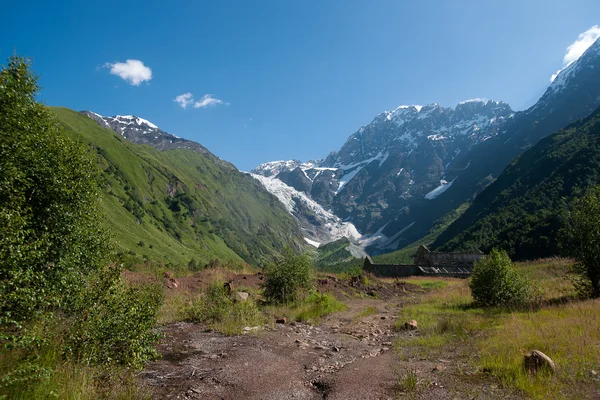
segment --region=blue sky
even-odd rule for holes
[[[476,97],[507,101],[516,110],[527,108],[543,93],[552,74],[562,67],[567,47],[583,32],[600,23],[600,2],[595,0],[485,1],[476,0],[402,1],[367,0],[241,1],[122,1],[80,2],[14,1],[4,5],[0,20],[0,57],[4,60],[15,51],[32,58],[43,89],[41,99],[48,105],[64,106],[78,110],[88,109],[104,115],[133,114],[148,119],[166,131],[201,143],[214,153],[245,171],[264,161],[293,158],[304,160],[324,157],[332,150],[339,149],[347,137],[382,111],[393,109],[400,105],[438,103],[446,107]],[[190,92],[183,98],[187,106],[183,108],[175,99]]]

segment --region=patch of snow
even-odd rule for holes
[[[405,232],[412,227],[415,223],[414,221],[402,229],[392,236],[382,241],[378,244],[377,248],[382,249],[391,249],[397,247],[398,244],[400,239],[400,235]]]
[[[440,182],[440,186],[437,187],[425,195],[424,198],[430,200],[434,199],[443,193],[448,189],[450,188],[450,187],[456,179],[456,177],[453,181],[449,182],[442,180]]]
[[[486,98],[472,98],[474,99],[470,99],[459,102],[459,104],[463,104],[475,102],[480,103],[487,103],[489,100]]]
[[[442,135],[436,134],[432,135],[427,136],[427,139],[434,141],[436,141],[446,139],[446,137]]]
[[[335,195],[338,195],[345,185],[352,179],[361,171],[363,167],[359,167],[346,174],[340,179],[338,188],[336,192],[335,191]]]
[[[318,248],[320,245],[320,243],[309,239],[305,237],[304,240],[309,244],[316,248]]]

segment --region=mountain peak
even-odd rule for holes
[[[206,155],[210,155],[214,157],[208,150],[198,143],[188,140],[182,138],[164,131],[151,122],[143,118],[133,115],[126,115],[104,116],[88,110],[80,112],[95,121],[101,126],[112,130],[124,138],[133,143],[150,145],[160,150],[185,149],[190,149],[198,151]]]
[[[106,118],[111,118],[122,121],[127,121],[127,123],[132,124],[134,123],[138,125],[146,125],[150,127],[150,128],[159,129],[158,126],[157,126],[149,121],[134,115],[128,115],[120,116],[122,115],[117,115],[112,117],[108,117]]]

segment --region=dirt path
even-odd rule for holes
[[[428,399],[512,398],[481,376],[469,375],[461,350],[448,350],[441,359],[403,359],[392,349],[394,337],[415,333],[398,332],[393,329],[398,311],[404,301],[415,301],[415,293],[398,292],[384,300],[365,298],[349,300],[347,310],[328,316],[316,326],[300,323],[277,324],[250,331],[243,335],[229,337],[207,331],[202,325],[179,322],[164,327],[165,337],[160,346],[163,359],[148,365],[140,375],[144,383],[152,388],[155,398],[193,399],[392,399],[404,396]],[[415,371],[419,381],[417,390],[404,394],[398,386],[399,378],[409,371]]]

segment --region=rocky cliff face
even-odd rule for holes
[[[322,206],[344,220],[352,221],[362,233],[373,233],[385,224],[387,216],[400,211],[415,197],[423,197],[441,185],[449,169],[466,167],[453,165],[454,159],[460,152],[468,152],[471,147],[498,134],[500,125],[514,113],[506,103],[486,100],[472,100],[460,104],[454,108],[444,108],[437,104],[425,106],[402,106],[393,111],[380,114],[368,125],[361,128],[350,137],[338,152],[330,154],[326,159],[303,163],[296,161],[281,161],[262,164],[252,172],[266,177],[274,176],[296,190],[305,194]],[[434,198],[439,191],[429,195]]]

